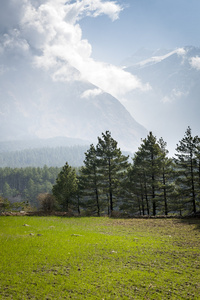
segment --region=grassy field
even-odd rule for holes
[[[42,217],[11,217],[0,216],[0,299],[80,299],[196,299],[200,299],[200,220],[156,219],[131,219],[86,218]]]

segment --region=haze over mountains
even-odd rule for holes
[[[139,77],[144,82],[148,82],[152,88],[145,93],[142,93],[137,91],[133,91],[128,95],[124,104],[138,122],[139,120],[148,130],[152,130],[157,137],[163,136],[167,143],[172,154],[173,153],[177,143],[183,136],[187,127],[190,126],[194,135],[200,135],[200,129],[199,113],[200,109],[200,49],[192,46],[170,50],[158,49],[160,50],[152,51],[145,49],[141,49],[128,59],[122,63],[126,65],[125,70]]]
[[[124,150],[135,151],[141,138],[146,136],[147,130],[133,119],[131,115],[117,99],[88,82],[75,81],[67,83],[53,81],[49,75],[40,70],[31,68],[29,64],[18,57],[13,59],[12,63],[9,67],[10,62],[7,63],[7,70],[5,66],[1,73],[1,87],[0,91],[1,103],[0,111],[1,115],[0,123],[1,129],[0,136],[0,140],[3,141],[37,138],[50,138],[60,136],[79,139],[86,140],[87,144],[97,141],[97,136],[100,136],[103,131],[110,130],[113,136]],[[2,67],[5,62],[1,61]],[[77,144],[76,139],[73,143]]]
[[[187,126],[191,126],[195,134],[199,134],[200,88],[200,48],[186,47],[181,49],[169,50],[159,50],[152,52],[143,48],[129,59],[124,61],[126,71],[135,75],[144,83],[149,84],[149,89],[145,91],[135,90],[127,94],[126,101],[122,102],[124,106],[115,98],[98,87],[86,81],[63,82],[53,81],[49,75],[40,69],[33,68],[29,61],[22,58],[18,52],[10,61],[2,56],[0,61],[1,69],[0,75],[1,79],[0,93],[1,103],[0,112],[1,116],[0,121],[1,130],[0,135],[0,141],[23,140],[37,138],[50,138],[60,136],[85,140],[85,144],[95,143],[103,131],[110,130],[122,149],[134,152],[141,143],[141,138],[145,137],[150,130],[159,137],[163,136],[172,152],[177,142],[183,135]],[[76,139],[73,144],[78,144]]]

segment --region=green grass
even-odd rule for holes
[[[191,299],[200,299],[200,220],[152,219],[136,219],[82,218],[40,217],[11,217],[0,216],[0,299],[80,299]]]

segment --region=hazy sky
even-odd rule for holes
[[[1,0],[0,21],[0,53],[9,56],[17,53],[30,61],[34,67],[42,68],[51,73],[54,80],[68,81],[78,79],[90,81],[101,89],[120,99],[129,91],[136,88],[143,90],[148,90],[149,86],[134,76],[115,66],[142,47],[153,49],[162,48],[169,49],[188,45],[199,46],[200,10],[200,0],[122,0],[110,1],[96,0]]]
[[[94,0],[1,0],[0,21],[0,54],[13,57],[13,53],[30,60],[34,67],[42,68],[50,72],[54,80],[68,81],[77,79],[90,81],[101,89],[120,99],[129,91],[135,89],[148,90],[148,84],[142,83],[139,79],[115,66],[141,47],[153,49],[182,47],[188,45],[199,46],[200,10],[200,0],[122,0],[110,1]]]
[[[93,59],[93,46],[88,38],[83,36],[81,22],[88,19],[88,25],[91,19],[100,21],[106,32],[104,21],[111,26],[120,19],[120,15],[126,8],[116,1],[88,0],[79,1],[63,0],[8,0],[1,1],[0,21],[1,38],[0,41],[0,53],[5,57],[4,61],[8,61],[17,55],[24,60],[29,60],[34,68],[41,68],[49,72],[54,80],[61,81],[86,80],[94,84],[102,90],[107,92],[118,98],[122,97],[128,92],[134,89],[148,90],[148,84],[144,84],[136,77],[110,63],[105,63],[103,57],[98,59]],[[102,46],[106,52],[105,42]],[[5,68],[8,66],[4,66],[0,68]],[[99,36],[97,31],[95,34]],[[129,7],[126,7],[127,12]],[[94,22],[93,26],[96,26]]]
[[[97,18],[84,18],[80,22],[84,38],[87,38],[91,43],[93,51],[93,57],[99,60],[103,60],[109,62],[118,63],[126,57],[129,56],[142,47],[149,48],[153,50],[159,48],[164,48],[168,49],[190,45],[196,46],[200,46],[200,0],[120,0],[115,2],[122,6],[123,10],[120,12],[119,17],[115,22],[111,22],[105,15]]]

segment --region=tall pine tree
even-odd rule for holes
[[[123,156],[121,150],[117,146],[117,142],[112,137],[110,132],[106,131],[105,133],[102,133],[102,138],[98,137],[97,152],[97,157],[99,161],[99,173],[101,177],[101,186],[104,192],[108,199],[109,205],[108,204],[109,209],[108,209],[111,215],[114,209],[114,206],[119,199],[123,196],[120,189],[124,176],[124,174],[129,164],[128,161],[128,156]]]
[[[154,217],[156,215],[159,204],[158,193],[159,195],[159,185],[161,170],[162,153],[158,144],[156,137],[150,132],[146,139],[144,139],[139,151],[141,151],[141,155],[143,159],[143,164],[145,172],[147,193],[151,198],[152,209]]]
[[[147,183],[146,168],[145,170],[146,164],[144,167],[145,161],[143,155],[143,154],[139,149],[135,154],[133,159],[133,163],[129,169],[128,170],[128,181],[126,187],[133,201],[129,200],[129,203],[126,203],[127,208],[131,209],[132,212],[139,212],[140,215],[150,214],[149,200],[149,196],[147,192]]]
[[[162,139],[158,142],[155,136],[150,132],[146,139],[143,140],[141,145],[135,155],[133,159],[133,166],[129,170],[130,173],[129,178],[132,178],[132,183],[130,183],[130,187],[137,198],[138,208],[143,215],[152,213],[155,216],[159,210],[160,214],[163,210],[163,202],[164,204],[164,213],[168,215],[168,200],[169,182],[168,184],[169,173],[171,170],[171,161],[167,157],[166,143]]]
[[[98,164],[97,153],[95,148],[93,144],[92,144],[89,149],[85,154],[84,166],[81,169],[80,179],[82,192],[82,196],[84,200],[83,202],[85,207],[91,211],[92,213],[96,213],[99,217],[102,209],[102,203],[100,200],[100,191],[99,193],[100,185],[100,177],[98,169]]]
[[[161,203],[163,203],[164,211],[164,215],[168,215],[169,212],[171,207],[170,205],[172,200],[173,200],[174,194],[174,175],[172,159],[167,156],[169,152],[166,148],[167,144],[168,143],[164,142],[163,138],[159,138],[158,142],[161,152],[161,172],[160,177],[161,175],[160,181],[160,185],[161,193],[160,198],[161,196]]]
[[[191,128],[188,127],[182,140],[177,144],[176,153],[177,179],[177,183],[179,186],[180,195],[183,199],[184,205],[186,210],[196,213],[197,209],[197,197],[198,193],[197,176],[197,157],[196,155],[198,150],[199,140],[198,136],[193,137],[191,132]]]

